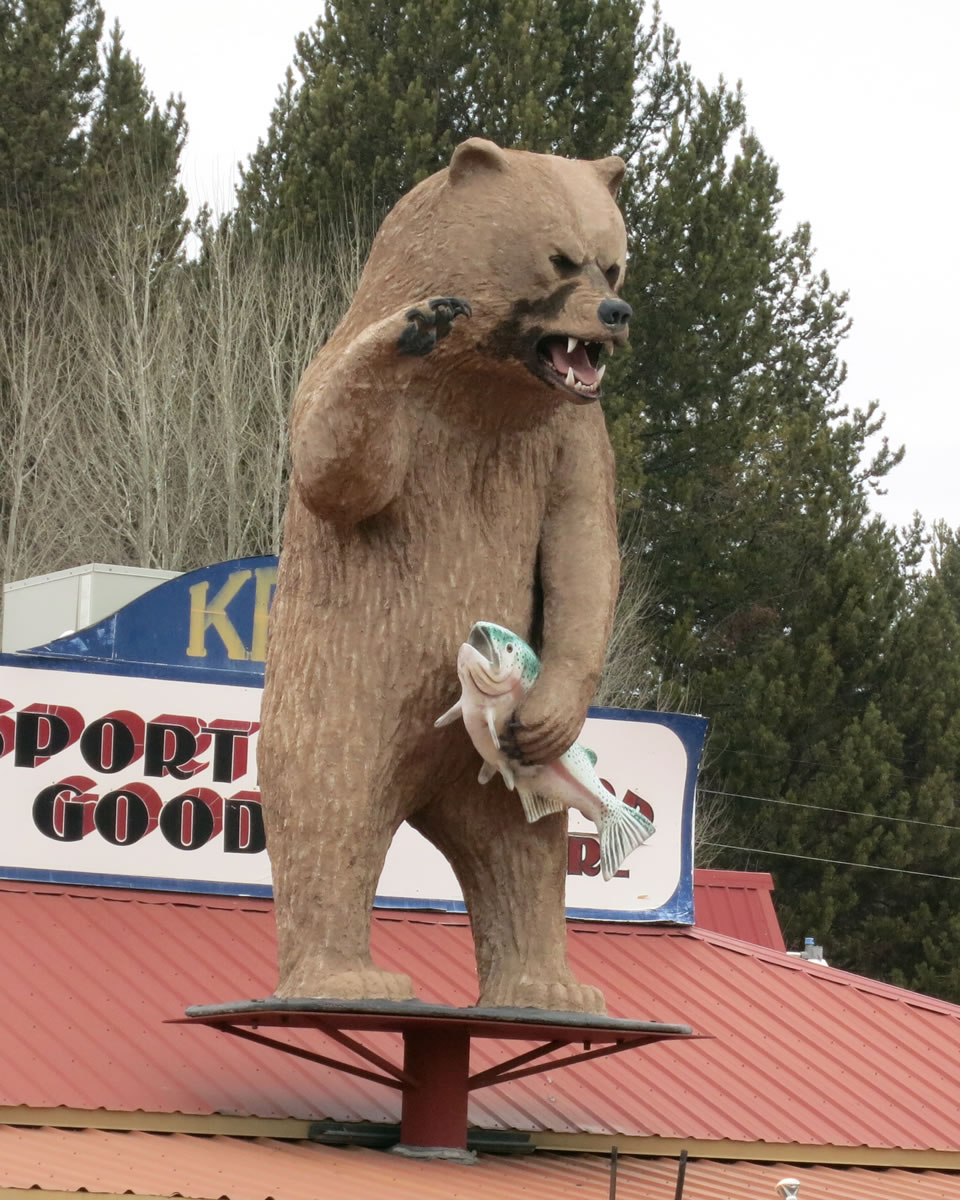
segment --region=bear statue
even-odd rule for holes
[[[496,621],[526,638],[540,653],[543,672],[514,715],[511,751],[530,765],[557,759],[577,738],[601,672],[619,581],[613,457],[599,403],[604,355],[626,340],[631,309],[618,295],[625,268],[626,236],[616,197],[625,166],[617,156],[589,161],[503,149],[475,137],[457,146],[449,166],[416,185],[390,212],[376,237],[352,306],[304,375],[295,399],[291,427],[292,479],[269,642],[259,750],[259,772],[276,901],[280,998],[411,999],[409,977],[375,967],[369,951],[370,914],[380,870],[395,830],[406,820],[444,854],[457,874],[472,923],[482,1005],[603,1013],[602,993],[574,977],[566,961],[565,905],[566,814],[551,814],[531,825],[499,777],[482,787],[476,778],[480,764],[461,723],[435,730],[433,721],[457,698],[456,653],[475,620]]]

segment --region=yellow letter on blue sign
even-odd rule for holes
[[[251,576],[252,572],[248,569],[232,572],[224,584],[211,601],[207,603],[208,580],[191,586],[190,631],[187,655],[191,657],[207,657],[206,634],[208,629],[213,628],[220,637],[231,660],[247,660],[251,656],[226,613],[226,608]]]

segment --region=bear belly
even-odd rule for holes
[[[289,522],[274,605],[265,702],[286,710],[284,723],[320,724],[336,704],[338,725],[348,721],[343,700],[350,697],[349,710],[362,720],[375,711],[390,724],[400,715],[426,728],[457,695],[456,654],[477,620],[494,621],[529,639],[540,606],[535,567],[541,513],[539,504],[502,513],[465,512],[462,498],[434,512],[429,522],[410,524],[401,504],[340,535],[302,509]],[[284,678],[283,695],[273,696],[272,679]]]

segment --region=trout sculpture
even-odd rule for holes
[[[438,728],[461,718],[474,745],[483,760],[478,782],[485,784],[499,771],[509,789],[516,790],[529,823],[551,813],[574,807],[596,825],[600,839],[601,867],[605,881],[614,877],[628,855],[656,831],[644,814],[620,801],[602,782],[595,771],[596,755],[578,741],[558,759],[540,766],[528,766],[509,756],[503,741],[513,713],[536,681],[541,667],[534,650],[512,631],[490,622],[477,622],[458,652],[457,669],[462,689],[461,698],[434,723]]]

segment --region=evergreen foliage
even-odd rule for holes
[[[137,193],[149,195],[168,216],[170,223],[168,254],[178,248],[185,232],[186,193],[178,180],[179,160],[187,132],[184,105],[181,98],[169,97],[162,111],[147,88],[142,68],[124,47],[119,21],[112,28],[106,49],[100,91],[88,134],[85,187],[101,206]]]
[[[21,239],[70,233],[78,213],[128,197],[132,188],[144,196],[148,195],[172,214],[171,252],[179,246],[185,231],[186,196],[176,181],[186,128],[182,101],[171,98],[161,112],[147,88],[140,66],[123,47],[119,25],[115,25],[100,61],[103,12],[97,0],[0,0],[0,228]]]
[[[8,216],[13,208],[20,219],[46,209],[58,218],[77,195],[80,175],[86,152],[85,125],[93,108],[100,79],[98,48],[104,18],[97,0],[0,0],[0,210]]]
[[[626,147],[633,133],[633,86],[645,58],[651,57],[657,31],[638,35],[640,4],[635,0],[497,0],[487,5],[457,6],[449,0],[343,0],[328,4],[315,26],[296,39],[296,77],[288,70],[266,135],[246,166],[238,193],[238,218],[277,237],[336,221],[354,198],[382,215],[405,190],[447,162],[456,143],[472,135],[486,135],[506,146],[596,157]]]
[[[958,884],[928,876],[960,876],[960,833],[936,827],[957,824],[958,618],[947,597],[960,576],[956,541],[941,526],[934,575],[919,572],[922,528],[897,534],[868,513],[869,496],[901,457],[883,441],[876,406],[852,412],[841,403],[846,300],[814,266],[809,227],[780,232],[777,170],[747,128],[741,98],[721,84],[715,89],[691,88],[685,109],[645,171],[645,185],[628,209],[633,235],[627,293],[634,309],[631,353],[617,364],[616,396],[607,404],[625,492],[642,514],[644,537],[639,550],[654,578],[652,658],[659,679],[684,683],[713,724],[705,782],[724,815],[723,845],[753,847],[759,855],[726,850],[721,863],[774,870],[779,910],[789,943],[812,934],[836,964],[942,995],[960,997],[960,975],[953,966],[958,928],[952,913]]]

